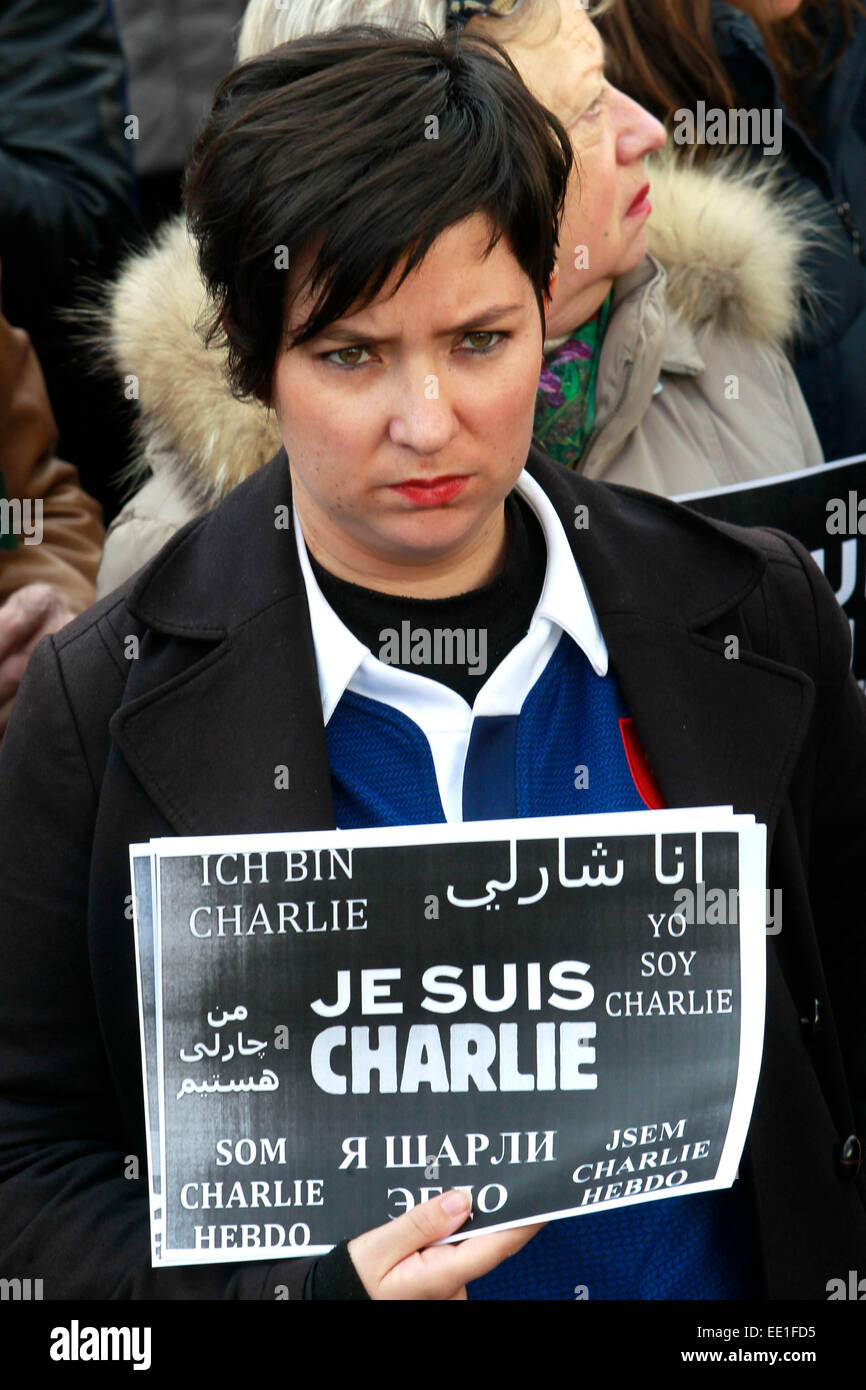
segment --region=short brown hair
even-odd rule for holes
[[[402,259],[407,258],[397,288],[446,228],[480,211],[489,217],[491,235],[486,255],[503,235],[534,289],[544,325],[544,299],[555,264],[560,222],[573,158],[567,130],[528,91],[507,55],[490,40],[451,32],[440,38],[407,36],[365,24],[298,39],[239,66],[221,84],[209,119],[194,148],[186,173],[188,222],[198,243],[199,264],[214,304],[206,339],[228,345],[228,375],[235,395],[268,397],[275,360],[287,337],[286,267],[298,250],[314,246],[316,256],[306,281],[314,300],[307,319],[290,334],[290,347],[312,339],[353,307],[370,304]]]

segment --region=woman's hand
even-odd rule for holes
[[[347,1248],[355,1268],[371,1299],[382,1300],[466,1300],[466,1282],[479,1277],[522,1248],[545,1224],[524,1226],[447,1245],[434,1244],[455,1233],[464,1222],[471,1208],[470,1197],[464,1192],[453,1190],[434,1200],[419,1204],[401,1216],[350,1241]]]
[[[68,608],[64,599],[49,584],[35,582],[17,590],[0,607],[0,741],[3,737],[12,711],[12,706],[29,659],[38,641],[45,635],[56,632],[75,616]]]

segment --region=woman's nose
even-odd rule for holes
[[[395,383],[395,396],[390,407],[389,434],[392,442],[406,446],[420,453],[432,454],[448,445],[458,428],[452,403],[439,376],[432,371],[407,374],[401,382]]]
[[[662,148],[668,138],[664,125],[642,106],[622,92],[616,91],[619,120],[617,142],[617,156],[620,163],[627,164],[641,159]]]

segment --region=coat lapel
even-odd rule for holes
[[[130,596],[129,611],[149,628],[128,685],[126,702],[112,720],[111,731],[126,761],[157,807],[179,834],[234,833],[333,828],[334,820],[317,673],[305,594],[290,517],[291,497],[287,459],[283,452],[198,523],[178,535],[157,566],[146,571]]]
[[[291,492],[284,451],[211,513],[183,531],[131,591],[128,608],[149,629],[111,730],[124,758],[158,808],[179,834],[331,828],[334,818],[316,665],[304,588],[291,525],[274,524],[290,515]],[[663,499],[581,479],[533,450],[527,465],[557,508],[593,601],[617,676],[668,806],[732,804],[735,810],[753,813],[772,833],[812,711],[813,687],[801,672],[742,650],[736,660],[725,656],[725,634],[738,632],[734,611],[760,582],[765,562],[760,551]],[[589,525],[578,531],[573,525],[576,501],[587,505]]]
[[[668,806],[728,804],[766,824],[771,837],[807,729],[814,697],[814,686],[802,672],[749,652],[741,642],[737,658],[726,657],[726,636],[742,636],[735,611],[760,582],[766,563],[760,550],[731,535],[667,500],[626,488],[601,486],[568,474],[539,453],[527,465],[557,507],[597,613],[613,667]],[[575,501],[585,503],[587,526],[574,529]]]
[[[772,835],[799,748],[807,728],[812,699],[807,683],[794,672],[769,669],[744,652],[736,661],[724,658],[724,641],[654,631],[647,621],[618,614],[601,618],[612,662],[642,741],[668,806],[731,804],[735,811],[753,813]]]

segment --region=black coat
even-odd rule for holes
[[[125,66],[110,0],[0,0],[0,257],[4,317],[29,333],[43,372],[59,434],[58,456],[77,467],[84,490],[102,504],[109,522],[125,499],[114,476],[130,445],[129,407],[115,382],[97,376],[83,359],[68,312],[80,322],[85,301],[93,312],[94,286],[109,278],[123,249],[138,238],[138,192],[133,159],[137,146],[132,119],[139,107],[129,105]]]
[[[269,1298],[280,1283],[298,1298],[310,1260],[151,1270],[145,1181],[126,1176],[145,1155],[138,1019],[127,846],[152,836],[329,828],[334,825],[322,713],[305,594],[292,531],[275,528],[275,509],[291,502],[283,452],[212,512],[185,527],[141,574],[36,649],[0,755],[0,959],[0,1274],[44,1277],[45,1298]],[[561,516],[601,623],[613,666],[668,805],[729,804],[767,824],[771,847],[769,885],[782,890],[782,931],[768,938],[767,1027],[761,1074],[742,1172],[753,1197],[769,1296],[825,1299],[827,1280],[866,1267],[866,1182],[840,1163],[840,1148],[866,1110],[866,936],[860,876],[866,857],[866,702],[849,672],[849,627],[824,579],[797,542],[770,532],[748,532],[707,521],[663,499],[582,479],[532,450],[527,463]],[[290,767],[290,790],[275,787],[275,766]],[[588,530],[572,526],[577,504],[588,506]],[[739,659],[726,659],[726,638],[739,638]]]

